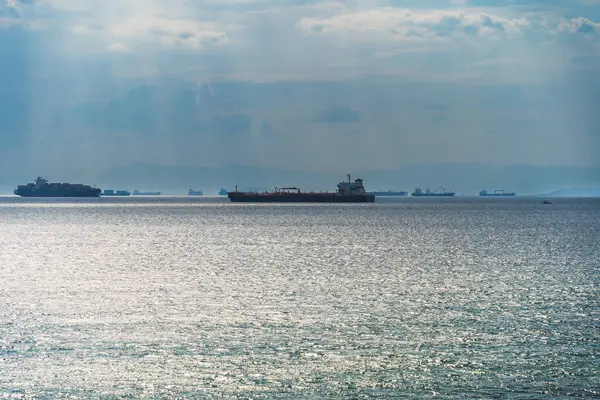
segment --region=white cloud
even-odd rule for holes
[[[196,50],[228,42],[227,30],[236,28],[209,16],[201,17],[196,15],[197,9],[184,0],[172,0],[168,1],[154,0],[106,0],[100,8],[95,2],[83,0],[43,0],[37,8],[50,7],[54,12],[50,13],[54,19],[60,19],[60,25],[70,24],[72,33],[79,35],[96,36],[98,40],[98,47],[102,48],[106,41],[124,43],[128,45],[141,44],[156,44],[177,46]]]
[[[381,37],[408,39],[433,39],[444,37],[473,35],[478,36],[517,35],[532,24],[525,18],[511,18],[465,9],[459,11],[437,10],[416,10],[385,7],[338,14],[325,18],[302,18],[298,24],[306,33],[347,33],[359,35],[364,38],[364,35],[375,34]]]
[[[227,43],[227,33],[220,29],[215,22],[201,22],[190,20],[174,20],[149,16],[144,17],[135,17],[117,24],[112,24],[106,27],[107,33],[116,38],[144,42],[149,41],[169,45],[179,45],[197,49],[206,47],[211,45]]]
[[[592,21],[584,17],[580,17],[561,22],[558,28],[558,32],[566,32],[574,34],[578,33],[587,34],[593,34],[597,33],[600,28],[600,24]]]
[[[130,50],[127,46],[121,43],[115,43],[109,46],[109,50],[116,52],[126,52]]]
[[[76,34],[87,35],[97,33],[98,31],[103,30],[103,27],[99,26],[89,25],[81,24],[83,25],[76,25],[72,27],[72,32]]]
[[[92,9],[93,3],[83,0],[39,0],[39,7],[51,7],[55,9],[64,11],[77,12],[88,11]]]
[[[569,56],[590,50],[592,58],[599,52],[596,45],[598,24],[591,19],[582,17],[564,20],[565,6],[559,9],[535,3],[536,7],[503,7],[490,0],[486,3],[496,7],[471,6],[471,1],[402,1],[403,7],[391,7],[392,0],[358,0],[307,2],[282,0],[105,0],[101,8],[92,0],[39,0],[21,8],[22,17],[13,21],[0,20],[0,25],[42,23],[50,35],[57,32],[57,46],[76,57],[80,54],[127,51],[143,60],[149,57],[161,63],[159,71],[170,70],[174,73],[204,72],[220,78],[263,80],[278,79],[347,79],[353,76],[401,74],[405,76],[439,77],[452,75],[456,79],[458,69],[469,70],[468,64],[485,65],[486,60],[509,60],[526,59],[537,68],[560,64],[551,59],[558,54]],[[174,53],[185,58],[186,63],[171,57]],[[443,59],[450,66],[446,68],[438,62]],[[170,59],[160,58],[167,51]]]

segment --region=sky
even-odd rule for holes
[[[137,161],[164,165],[215,166],[231,163],[312,171],[339,172],[398,168],[417,163],[461,163],[482,162],[498,166],[521,164],[600,167],[600,117],[596,110],[600,95],[600,0],[355,0],[339,1],[269,0],[0,0],[0,169],[57,175],[76,170],[92,174]]]

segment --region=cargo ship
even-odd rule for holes
[[[450,197],[455,195],[455,192],[450,191],[446,191],[443,187],[435,191],[431,191],[428,187],[424,193],[420,188],[416,188],[414,192],[410,195],[414,196],[419,197],[431,196]]]
[[[228,194],[228,190],[223,188],[222,187],[218,193],[221,196],[227,196]]]
[[[109,196],[130,196],[131,192],[130,192],[126,190],[118,190],[116,191],[108,189],[105,189],[101,194],[102,197]]]
[[[407,196],[409,192],[403,191],[386,190],[388,191],[379,190],[381,191],[368,192],[368,194],[371,194],[377,196]]]
[[[42,177],[38,177],[34,183],[29,183],[25,185],[20,185],[14,190],[14,194],[23,197],[100,197],[101,189],[82,184],[60,183],[48,183],[48,180]]]
[[[134,190],[133,193],[133,195],[138,196],[157,196],[161,195],[161,192],[142,192],[138,190]]]
[[[481,196],[486,196],[503,197],[516,196],[516,192],[506,192],[503,190],[496,190],[492,193],[491,193],[486,190],[482,190],[479,194]]]
[[[331,193],[327,192],[302,192],[298,187],[291,187],[277,188],[272,192],[266,192],[262,193],[254,192],[239,192],[236,185],[235,191],[228,193],[228,198],[233,202],[251,202],[260,203],[267,202],[296,203],[352,203],[375,202],[375,196],[366,192],[361,178],[351,181],[351,175],[347,175],[348,181],[338,183],[336,191]]]
[[[190,188],[188,192],[188,195],[191,196],[203,196],[203,194],[202,190],[194,190]]]

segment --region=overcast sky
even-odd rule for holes
[[[94,172],[137,161],[174,165],[218,165],[230,162],[328,172],[382,168],[391,169],[419,162],[485,162],[495,165],[529,164],[544,165],[600,166],[600,117],[597,110],[600,99],[600,0],[357,0],[339,1],[267,0],[0,0],[0,167],[58,172],[78,169]]]

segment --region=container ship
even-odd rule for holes
[[[102,191],[101,196],[103,197],[108,196],[106,197],[115,196],[130,196],[131,194],[132,193],[126,190],[118,190],[116,191],[108,189],[104,189],[106,190]]]
[[[420,188],[416,188],[414,192],[410,195],[420,197],[430,196],[441,197],[450,197],[455,195],[455,192],[450,191],[446,191],[443,187],[438,190],[434,191],[432,191],[428,188],[424,193]]]
[[[38,177],[34,183],[29,183],[25,185],[20,185],[14,190],[14,194],[23,197],[100,197],[101,189],[82,184],[60,183],[48,183],[48,180],[42,177]]]
[[[377,196],[407,196],[409,192],[404,191],[386,190],[388,191],[379,190],[381,191],[368,192],[368,194],[371,194]]]
[[[194,190],[190,188],[188,192],[188,195],[191,196],[203,196],[203,194],[202,190]]]
[[[486,196],[503,197],[516,196],[516,192],[506,192],[503,190],[496,190],[492,193],[491,193],[486,190],[482,190],[479,194],[481,196]]]
[[[253,202],[257,203],[270,202],[293,203],[354,203],[375,202],[375,196],[366,192],[363,183],[362,179],[351,180],[351,175],[347,175],[348,181],[338,183],[336,191],[332,193],[326,192],[302,192],[299,188],[295,187],[275,188],[274,192],[266,192],[262,193],[252,192],[240,192],[236,190],[232,192],[228,192],[228,198],[233,202]]]

